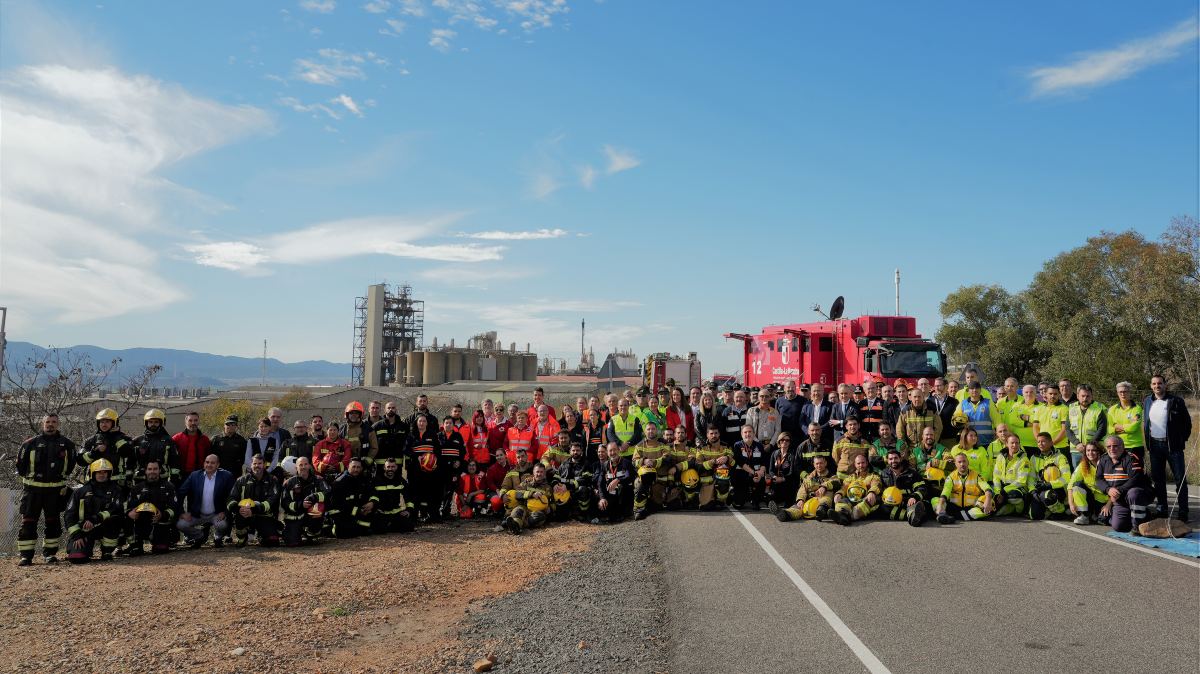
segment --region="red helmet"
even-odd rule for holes
[[[363,405],[357,401],[352,401],[346,405],[344,414],[347,415],[352,412],[357,412],[361,415],[365,414]]]
[[[316,502],[306,510],[310,517],[321,517],[325,513],[326,507],[325,503],[321,502]]]
[[[431,452],[426,452],[421,454],[418,460],[418,463],[421,469],[428,472],[431,472],[437,468],[437,457]]]
[[[500,495],[495,495],[490,498],[490,507],[493,512],[501,512],[503,508],[503,499]]]

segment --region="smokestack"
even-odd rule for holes
[[[897,316],[901,315],[900,302],[900,270],[897,268],[895,271],[895,282],[896,304],[896,314]]]

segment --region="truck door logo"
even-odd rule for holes
[[[789,364],[789,356],[791,339],[785,338],[781,340],[781,362],[784,366]]]

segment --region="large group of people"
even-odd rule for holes
[[[1177,519],[1189,519],[1183,449],[1192,431],[1185,401],[1168,392],[1162,376],[1151,379],[1152,392],[1139,405],[1128,382],[1116,386],[1117,403],[1107,408],[1096,401],[1091,387],[1065,381],[1020,387],[1011,377],[993,392],[969,369],[962,382],[939,379],[837,385],[785,383],[760,389],[705,386],[628,389],[553,407],[538,387],[528,408],[485,401],[467,419],[460,404],[439,419],[423,394],[403,416],[394,402],[349,403],[336,423],[317,415],[284,428],[283,411],[273,407],[248,439],[240,434],[238,416],[227,417],[221,432],[206,436],[195,413],[186,415],[184,429],[171,436],[161,409],[145,412],[143,432],[132,438],[121,430],[117,412],[107,408],[96,415],[96,432],[78,446],[59,432],[57,415],[44,416],[41,432],[21,445],[15,467],[24,487],[17,547],[21,565],[33,564],[39,521],[44,521],[43,558],[55,563],[65,523],[68,561],[110,560],[115,555],[163,554],[181,545],[306,545],[333,538],[412,531],[416,525],[452,518],[494,517],[496,530],[515,534],[556,521],[615,522],[666,510],[768,507],[780,521],[825,520],[844,525],[871,518],[947,524],[993,517],[1060,518],[1127,531],[1168,508],[1166,468],[1173,472]],[[78,487],[69,487],[77,468],[87,470]]]

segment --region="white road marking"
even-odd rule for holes
[[[1200,563],[1184,557],[1137,545],[1114,538],[1098,534],[1082,529],[1077,525],[1072,525],[1054,521],[1044,520],[1048,524],[1083,535],[1089,536],[1096,539],[1126,547],[1141,552],[1173,561],[1195,568],[1200,570]]]
[[[732,509],[733,514],[760,546],[832,628],[868,670],[874,674],[891,674],[889,670],[875,655],[833,611],[783,557],[778,553],[776,549],[742,513]]]

